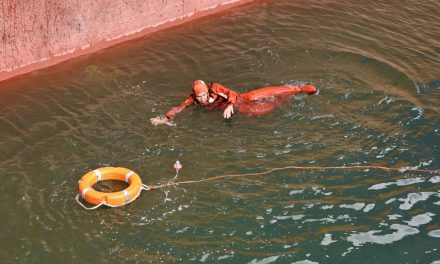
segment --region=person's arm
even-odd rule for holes
[[[213,86],[214,91],[220,96],[224,98],[226,101],[228,105],[225,109],[223,113],[223,117],[227,119],[229,119],[234,113],[234,106],[237,102],[238,94],[234,91],[223,86],[221,84],[215,83]]]
[[[150,122],[155,126],[162,124],[164,124],[171,125],[170,121],[174,118],[176,114],[177,114],[190,105],[194,103],[194,99],[190,96],[183,102],[178,106],[176,107],[174,107],[170,110],[168,112],[165,116],[158,116],[150,119]]]

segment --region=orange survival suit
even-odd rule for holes
[[[287,101],[285,97],[291,95],[306,91],[309,95],[317,92],[316,88],[312,85],[292,86],[294,85],[272,86],[264,87],[241,94],[225,87],[218,83],[207,83],[208,88],[209,104],[203,106],[210,110],[216,109],[223,110],[229,105],[232,104],[236,110],[242,113],[257,116],[265,114],[271,111],[276,106]],[[169,121],[174,118],[176,114],[180,112],[187,107],[193,104],[199,104],[193,91],[187,99],[178,106],[172,108],[166,115]]]

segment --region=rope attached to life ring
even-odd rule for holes
[[[370,165],[364,166],[359,166],[354,166],[290,166],[274,168],[269,169],[265,171],[252,173],[236,174],[226,174],[198,180],[191,180],[176,182],[171,181],[167,183],[159,185],[150,185],[142,184],[140,189],[146,191],[187,184],[201,183],[205,182],[218,180],[228,178],[246,177],[255,176],[263,176],[277,171],[292,170],[294,169],[299,170],[369,170],[396,171],[402,173],[409,172],[432,173],[440,173],[440,169],[429,169],[401,168],[397,168],[381,166]],[[102,202],[92,207],[87,207],[79,201],[79,194],[76,195],[76,200],[84,209],[89,210],[93,210],[98,208],[103,205],[111,207],[117,207],[122,205],[112,205],[105,202]],[[176,176],[172,179],[176,179],[178,174],[178,170],[176,168]],[[138,197],[136,196],[133,200],[129,201],[131,202]]]
[[[440,169],[425,169],[403,168],[394,168],[390,167],[378,166],[370,165],[372,166],[289,166],[276,168],[272,168],[262,172],[239,174],[226,174],[198,180],[192,180],[177,182],[169,182],[165,184],[159,185],[150,185],[149,187],[151,190],[180,185],[185,184],[199,183],[227,178],[240,177],[259,176],[263,176],[269,174],[273,172],[287,170],[295,169],[302,170],[360,170],[373,169],[387,171],[397,171],[403,173],[408,171],[412,172],[431,173],[435,173],[440,172]]]

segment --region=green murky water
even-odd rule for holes
[[[373,170],[344,171],[330,170],[285,170],[258,177],[233,178],[177,186],[142,193],[136,201],[124,207],[86,211],[75,202],[78,179],[88,171],[105,166],[122,166],[135,170],[146,184],[164,184],[174,177],[173,163],[178,159],[184,164],[177,181],[206,179],[220,175],[259,172],[273,167],[374,165],[428,169],[440,169],[440,36],[439,3],[435,1],[314,1],[259,1],[121,45],[2,83],[0,91],[0,133],[1,217],[0,246],[1,258],[6,263],[156,263],[164,262],[253,263],[437,263],[440,259],[440,177],[440,173],[388,172]],[[219,82],[240,92],[267,85],[314,83],[319,89],[319,95],[310,96],[300,95],[263,117],[234,116],[230,121],[223,120],[220,112],[210,112],[197,108],[187,109],[176,118],[176,127],[151,127],[149,119],[180,103],[190,91],[190,83],[196,79]]]

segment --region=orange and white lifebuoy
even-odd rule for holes
[[[103,167],[89,172],[82,177],[79,181],[79,196],[90,204],[98,205],[106,205],[112,207],[116,207],[128,204],[134,200],[139,196],[142,189],[146,187],[142,183],[140,176],[131,170],[121,167]],[[92,186],[98,182],[104,180],[116,180],[128,182],[129,186],[125,189],[121,191],[108,193],[96,191]]]

